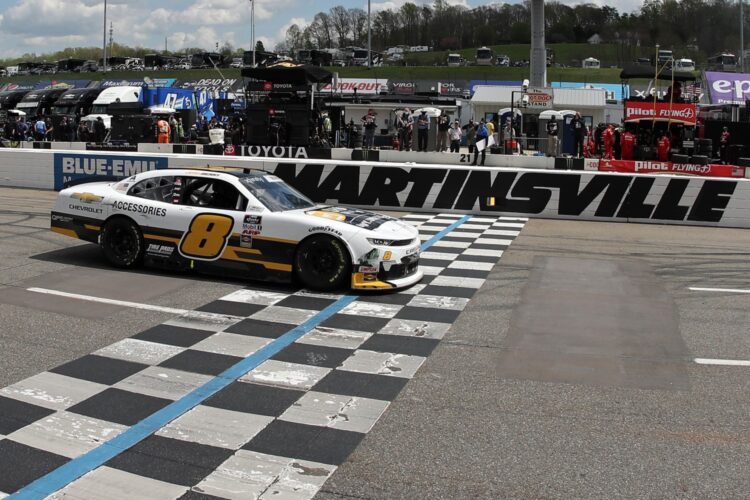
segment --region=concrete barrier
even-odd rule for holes
[[[99,175],[129,176],[145,170],[173,168],[233,166],[262,170],[276,174],[317,202],[345,204],[367,208],[433,212],[445,212],[586,220],[740,227],[750,227],[750,179],[714,179],[670,175],[603,173],[598,172],[418,164],[406,163],[302,159],[289,158],[283,159],[171,154],[1,149],[0,154],[0,185],[58,190],[64,182]]]

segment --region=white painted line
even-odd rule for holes
[[[739,360],[717,359],[695,358],[694,362],[698,364],[705,365],[733,366],[745,366],[750,367],[750,360]]]
[[[729,293],[750,294],[750,290],[744,289],[734,289],[712,288],[690,287],[689,286],[689,290],[694,291],[718,292]]]
[[[42,294],[53,295],[68,298],[112,305],[131,308],[161,312],[178,315],[188,314],[188,310],[131,302],[97,297],[71,293],[48,289],[31,287],[26,290],[28,291]]]

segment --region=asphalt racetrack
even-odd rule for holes
[[[426,281],[408,291],[387,295],[314,294],[300,289],[144,269],[124,272],[107,267],[96,247],[49,232],[49,214],[55,192],[0,188],[0,437],[0,497],[119,498],[741,498],[750,490],[750,232],[742,230],[460,216],[449,214],[395,214],[418,226],[429,248],[422,255]]]

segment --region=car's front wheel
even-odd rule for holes
[[[116,218],[107,222],[103,229],[100,241],[103,253],[108,262],[117,267],[124,268],[130,268],[135,267],[141,264],[144,252],[144,246],[143,237],[139,229],[135,223],[128,219],[122,218]]]
[[[294,267],[296,275],[305,287],[316,290],[327,291],[343,287],[351,277],[351,260],[347,249],[341,241],[324,235],[310,237],[302,242],[298,248],[295,256]]]

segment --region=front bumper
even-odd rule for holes
[[[400,254],[397,259],[392,250],[385,253],[391,260],[377,262],[377,268],[366,263],[355,266],[352,278],[352,288],[363,290],[383,290],[405,288],[422,280],[423,274],[419,269],[419,251],[407,253],[403,249],[399,249]]]

